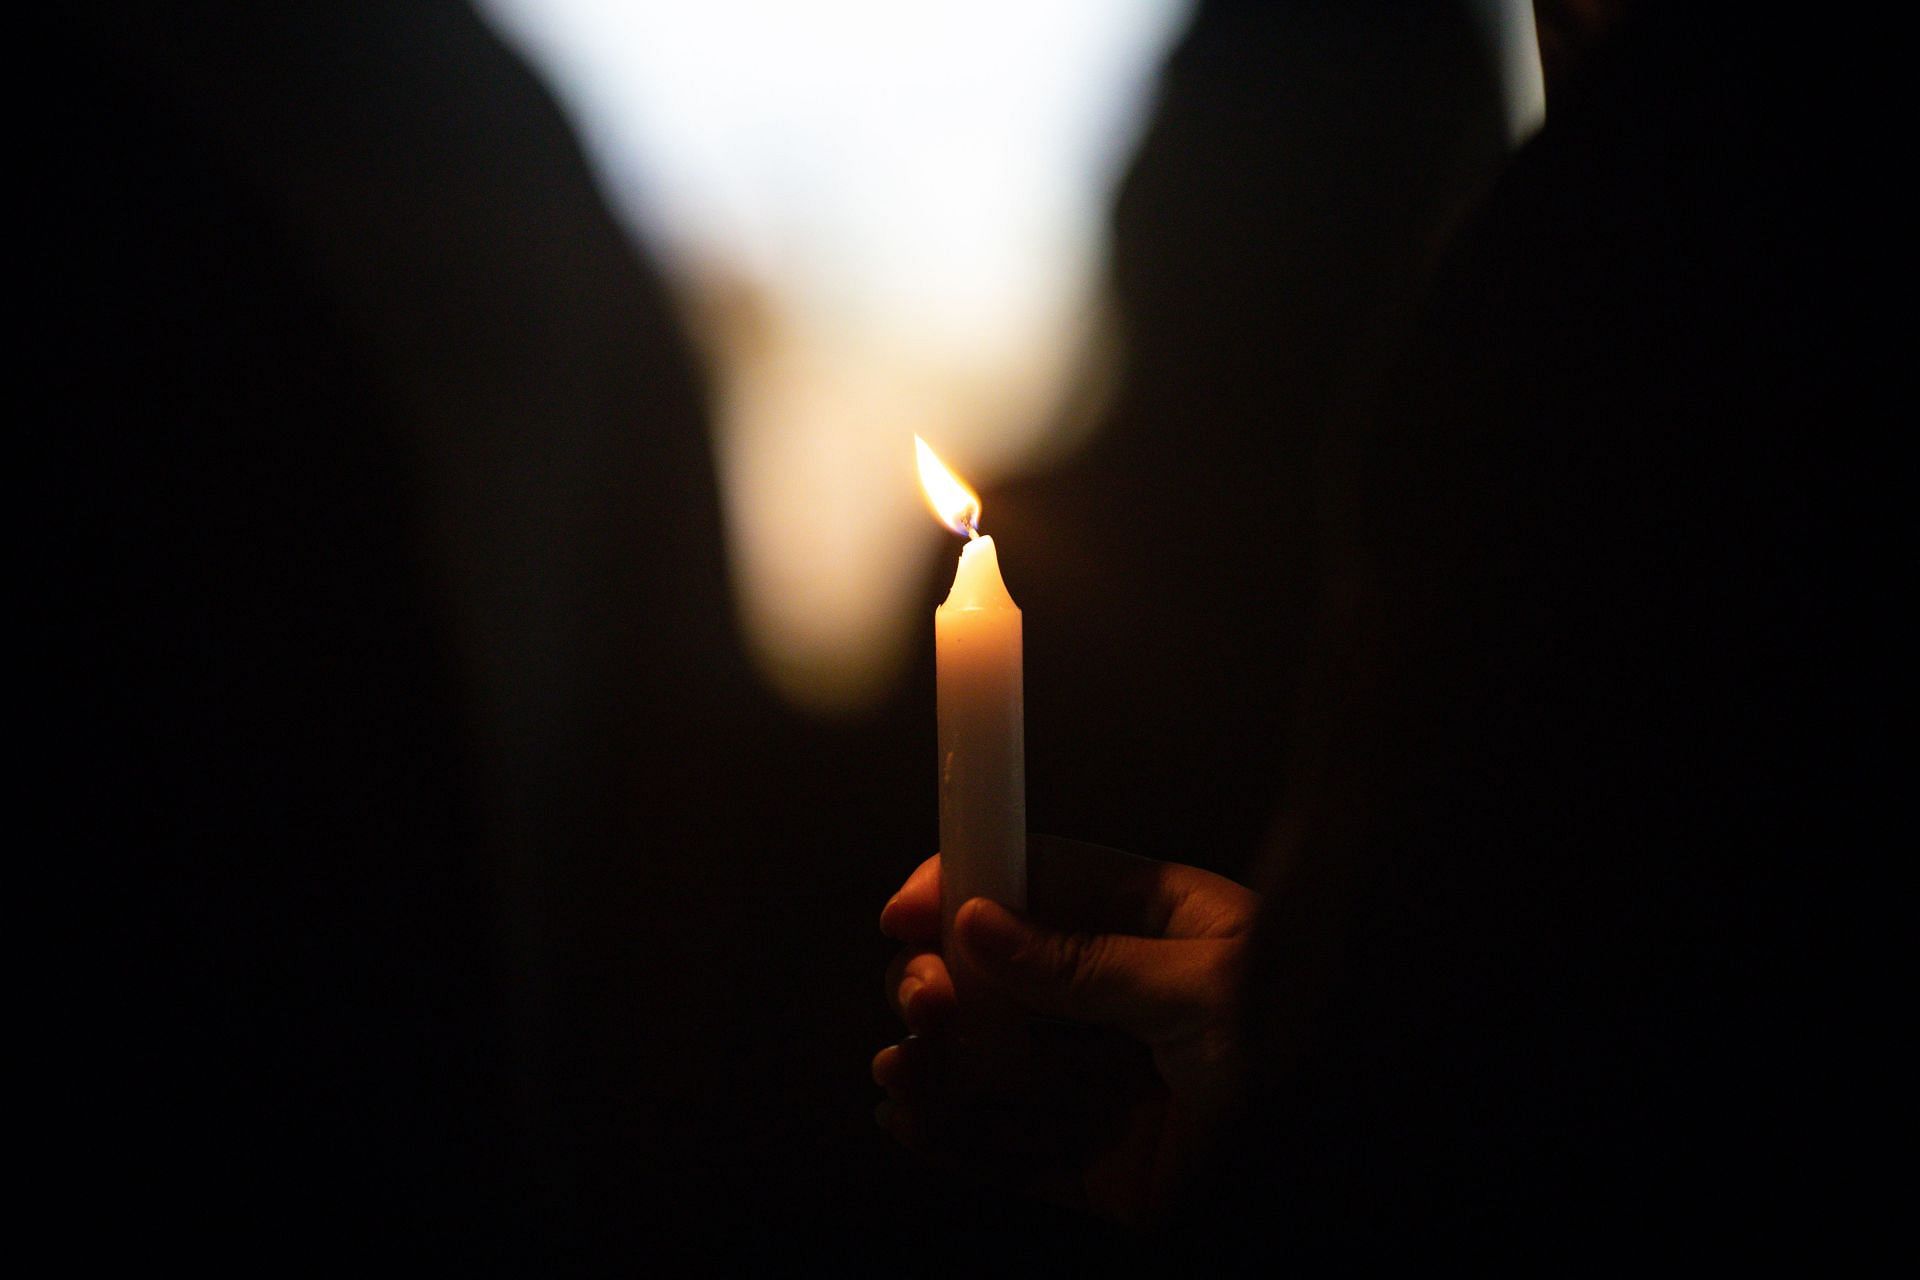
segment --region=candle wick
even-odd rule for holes
[[[966,520],[965,530],[969,541],[977,540],[981,536],[978,530],[977,525],[973,519]]]

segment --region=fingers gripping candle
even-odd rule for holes
[[[940,809],[942,939],[949,937],[958,906],[980,895],[1018,911],[1026,908],[1026,838],[1021,614],[1002,582],[994,539],[979,534],[980,502],[916,435],[915,440],[922,483],[937,515],[948,527],[967,536],[950,593],[935,613]],[[965,974],[952,974],[964,998]]]

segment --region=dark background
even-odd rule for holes
[[[894,699],[839,724],[799,718],[755,681],[732,634],[701,385],[657,273],[621,239],[546,93],[463,6],[437,1],[331,7],[107,6],[57,29],[44,51],[67,91],[31,143],[47,174],[39,236],[56,282],[28,350],[49,402],[32,447],[53,524],[31,585],[47,600],[43,813],[88,902],[101,903],[71,952],[90,992],[67,1079],[75,1132],[53,1174],[98,1207],[108,1236],[264,1259],[377,1245],[443,1256],[626,1261],[684,1245],[724,1257],[772,1239],[802,1252],[970,1267],[1016,1235],[1042,1251],[1093,1247],[1085,1227],[932,1173],[894,1150],[872,1123],[868,1057],[897,1033],[881,995],[877,909],[935,840],[931,643]],[[1119,398],[1083,455],[990,497],[1011,587],[1026,613],[1031,825],[1252,878],[1280,801],[1326,553],[1318,465],[1443,240],[1505,154],[1493,74],[1466,18],[1449,5],[1207,4],[1171,59],[1157,116],[1114,214],[1127,346]]]

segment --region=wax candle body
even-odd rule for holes
[[[979,536],[963,547],[950,596],[935,612],[937,667],[937,711],[940,770],[940,833],[943,939],[950,934],[955,912],[969,898],[982,895],[1017,911],[1026,909],[1026,836],[1021,614],[1003,583],[992,538]],[[953,974],[964,993],[964,976]]]

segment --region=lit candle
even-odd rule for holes
[[[940,808],[942,940],[950,935],[955,912],[966,900],[980,895],[1017,911],[1026,907],[1026,838],[1021,614],[1004,585],[993,539],[979,534],[980,500],[915,436],[921,481],[937,516],[955,532],[967,535],[949,597],[935,612]],[[964,999],[967,976],[956,969],[952,976]]]

